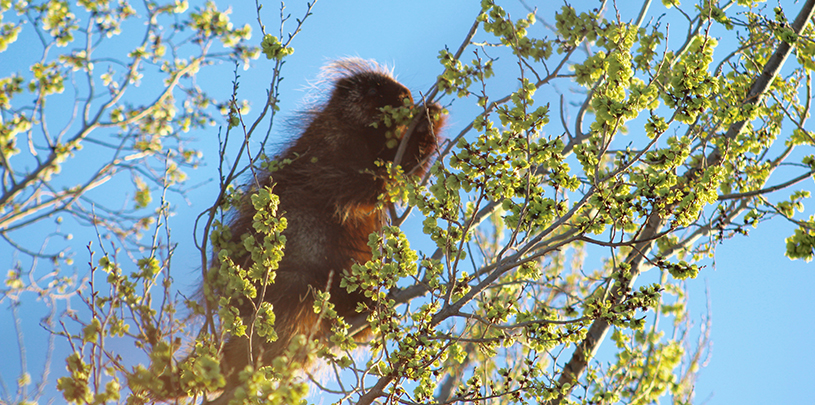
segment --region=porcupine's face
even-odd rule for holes
[[[375,72],[364,72],[355,74],[337,81],[335,93],[332,98],[338,98],[341,102],[344,119],[348,121],[364,139],[370,151],[377,159],[392,160],[405,129],[405,124],[391,122],[387,126],[385,115],[393,117],[394,113],[389,111],[397,110],[403,107],[412,108],[412,98],[409,90],[389,76]],[[403,110],[402,115],[406,117]]]

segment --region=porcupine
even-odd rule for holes
[[[387,207],[379,201],[390,178],[380,162],[393,162],[407,126],[389,127],[383,123],[383,108],[414,107],[410,91],[378,64],[358,59],[342,59],[324,67],[324,75],[333,82],[329,97],[321,104],[298,116],[303,133],[275,159],[286,162],[272,172],[261,172],[254,187],[272,187],[279,199],[278,212],[287,219],[285,253],[276,270],[274,282],[266,286],[262,300],[271,303],[274,311],[277,340],[253,339],[253,357],[249,355],[249,340],[245,337],[230,337],[224,346],[221,368],[227,380],[223,395],[212,403],[227,403],[239,383],[238,374],[254,358],[255,366],[268,364],[284,352],[296,335],[307,335],[318,324],[317,338],[329,336],[330,324],[320,319],[313,309],[313,292],[330,290],[330,300],[339,317],[355,317],[358,303],[368,301],[360,291],[350,293],[340,286],[341,277],[356,263],[366,263],[372,256],[368,242],[370,234],[381,230],[386,221]],[[440,105],[428,103],[409,137],[400,164],[405,173],[420,175],[426,171],[438,140],[437,134],[444,121]],[[255,210],[247,197],[229,224],[231,242],[240,243],[245,234],[254,232],[252,225]],[[229,258],[236,264],[248,269],[252,262],[248,254]],[[251,316],[254,306],[246,301],[237,307],[244,318]]]

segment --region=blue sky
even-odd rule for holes
[[[736,237],[719,246],[715,262],[708,261],[698,278],[687,282],[691,298],[690,315],[697,323],[706,312],[706,289],[709,293],[713,324],[712,335],[713,343],[712,358],[698,380],[695,403],[723,404],[810,403],[815,396],[815,351],[811,348],[815,335],[815,269],[812,263],[791,261],[784,256],[784,238],[792,233],[793,225],[779,220],[762,224],[747,237]],[[322,65],[334,58],[357,56],[392,65],[398,78],[416,94],[427,91],[441,71],[436,55],[446,46],[455,51],[465,36],[479,10],[479,1],[368,1],[342,2],[320,0],[294,42],[295,53],[286,62],[283,72],[281,118],[297,109]],[[172,223],[174,235],[183,241],[176,255],[176,272],[189,272],[191,278],[182,282],[194,284],[196,253],[192,246],[192,227],[195,216],[210,203],[217,191],[217,184],[211,183],[191,191],[188,197],[193,206],[180,205]],[[239,97],[249,100],[253,108],[249,116],[258,112],[264,99],[272,65],[268,60],[257,60],[248,71],[239,71],[241,82]],[[196,134],[208,164],[190,173],[192,185],[216,177],[217,142],[214,131]],[[200,79],[212,96],[223,99],[230,95],[233,66],[223,65]],[[457,133],[474,117],[473,100],[453,100],[446,98],[443,103],[451,102],[448,133]],[[251,24],[254,32],[253,43],[261,41],[252,1],[232,5],[232,20],[236,25]],[[655,1],[649,16],[680,28],[683,22],[676,10],[666,10]],[[268,2],[262,11],[268,32],[277,33],[278,4]],[[4,308],[0,315],[2,344],[14,344]],[[538,19],[553,24],[555,6],[539,5]],[[3,360],[0,370],[6,384],[13,384],[14,366]],[[537,96],[540,102],[558,102],[553,88],[542,88]],[[505,6],[515,18],[526,14],[520,2],[506,1]],[[304,3],[288,2],[286,11],[299,19],[305,10]],[[620,15],[625,21],[635,18],[638,10],[621,3]],[[5,55],[24,54],[26,43],[22,37]],[[39,330],[35,320],[25,325],[33,343]],[[786,16],[795,16],[800,6],[784,1]],[[11,66],[0,60],[0,77],[21,68]],[[728,41],[722,37],[716,56],[722,57]],[[81,243],[74,249],[81,252],[77,263],[87,262]],[[283,131],[275,130],[272,138],[276,142],[287,136]],[[795,187],[813,191],[813,182],[809,180]],[[557,90],[564,91],[577,86],[563,81]],[[499,95],[513,86],[514,77],[509,78]],[[54,371],[62,371],[61,357],[57,354]],[[11,257],[5,245],[0,248],[0,257]],[[776,201],[789,193],[782,192],[769,196]],[[295,24],[293,17],[284,30],[292,30]],[[595,7],[598,3],[585,1],[583,7]],[[465,53],[464,60],[470,60],[472,54]],[[507,59],[496,63],[512,64]]]

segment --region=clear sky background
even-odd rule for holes
[[[736,237],[719,246],[715,262],[709,260],[697,279],[686,282],[691,296],[690,316],[698,324],[706,312],[707,289],[713,321],[711,360],[698,379],[695,404],[812,404],[815,397],[815,291],[815,269],[812,263],[788,260],[784,255],[784,240],[795,228],[781,219],[759,225],[748,237]],[[457,49],[479,11],[479,1],[319,1],[293,44],[295,52],[286,62],[283,72],[281,119],[297,109],[322,65],[334,58],[357,56],[392,65],[399,80],[415,93],[426,92],[442,70],[436,56],[441,48]],[[198,257],[191,240],[194,217],[211,203],[217,192],[217,182],[211,182],[217,175],[217,128],[196,134],[207,165],[190,172],[190,184],[209,183],[190,191],[186,198],[190,205],[177,198],[177,214],[171,221],[174,236],[181,245],[175,255],[175,271],[180,285],[195,285]],[[265,98],[273,64],[265,59],[255,61],[248,71],[239,71],[241,85],[239,97],[248,100],[253,108],[248,117],[254,118]],[[0,356],[0,373],[7,385],[12,385],[18,369],[13,353],[15,346],[6,307],[0,311],[0,341],[7,353]],[[225,64],[198,79],[212,96],[225,100],[231,92],[233,66]],[[445,100],[451,103],[448,133],[456,134],[476,115],[472,100]],[[23,55],[36,43],[25,42],[31,31],[23,31],[21,39],[0,56],[0,78],[22,68],[9,61],[16,55]],[[231,19],[236,25],[251,24],[254,32],[253,43],[260,43],[253,1],[241,0],[233,3]],[[682,16],[675,10],[666,10],[656,1],[648,16],[671,25],[672,41],[684,36]],[[41,332],[37,323],[42,314],[32,310],[24,325],[30,344],[29,357],[34,359]],[[268,2],[262,12],[268,32],[277,33],[278,3]],[[89,238],[75,232],[76,269],[84,272],[87,255],[82,248]],[[554,12],[562,3],[541,1],[537,19],[554,24]],[[627,1],[618,3],[623,21],[635,19],[640,2]],[[541,103],[558,103],[554,88],[542,88],[535,98]],[[502,2],[515,19],[527,13],[520,2],[510,0]],[[305,9],[304,3],[289,1],[285,11],[300,19]],[[62,363],[66,347],[55,355],[54,373],[64,374]],[[289,135],[276,125],[272,140],[280,145]],[[796,15],[801,5],[783,1],[787,17]],[[9,264],[12,253],[5,244],[0,249],[2,264]],[[496,83],[496,94],[515,88],[513,75],[502,88]],[[598,6],[597,1],[573,2],[578,10]],[[720,48],[730,50],[726,36],[734,33],[721,32]],[[795,188],[813,191],[813,183],[810,179]],[[769,196],[778,202],[788,191]],[[284,31],[295,29],[294,17]],[[411,239],[414,247],[431,249]],[[797,218],[804,218],[814,211],[810,208]],[[631,126],[632,137],[641,129]],[[463,60],[471,60],[472,54],[465,53]],[[724,51],[717,51],[716,58],[724,57]],[[218,0],[219,9],[226,4]]]

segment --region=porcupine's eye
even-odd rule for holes
[[[375,96],[379,93],[378,86],[379,88],[378,84],[374,84],[376,85],[371,85],[368,89],[366,96],[367,97],[373,97]]]

